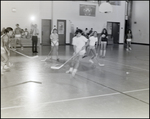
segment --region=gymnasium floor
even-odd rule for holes
[[[60,46],[59,55],[60,53],[60,62],[53,60],[49,60],[46,62],[41,62],[50,51],[50,46],[40,46],[38,50],[39,58],[31,59],[20,55],[13,52],[11,52],[11,60],[15,65],[3,75],[1,77],[1,117],[23,117],[90,117],[110,117],[114,118],[125,117],[133,117],[137,118],[142,117],[149,117],[149,46],[140,45],[136,45],[132,44],[132,51],[128,52],[125,50],[123,45],[108,45],[105,59],[100,59],[99,62],[105,63],[105,67],[100,67],[96,64],[92,65],[89,61],[89,57],[83,59],[76,75],[73,79],[70,75],[64,72],[69,69],[68,64],[59,70],[54,70],[50,69],[50,66],[61,63],[65,62],[71,55],[73,51],[71,46]],[[31,48],[26,48],[22,51],[18,47],[18,51],[30,56],[32,57]]]

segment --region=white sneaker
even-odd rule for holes
[[[93,64],[94,63],[90,58],[89,62],[91,62]]]
[[[67,71],[66,72],[67,74],[72,73],[73,69],[74,68],[71,68]]]
[[[10,66],[9,68],[6,64],[4,67],[5,70],[6,68],[6,70],[10,68]]]
[[[126,49],[126,51],[129,51],[129,49]]]
[[[130,46],[129,50],[132,50]]]
[[[77,69],[74,69],[72,72],[72,76],[74,77],[77,71]]]
[[[105,64],[101,64],[99,63],[100,66],[105,66]]]

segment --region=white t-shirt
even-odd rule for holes
[[[36,28],[34,28],[33,31],[33,36],[37,36],[38,38],[37,32],[39,35],[39,30]]]
[[[95,46],[95,44],[98,40],[98,38],[93,36],[92,35],[89,39],[90,41],[89,45],[91,46]]]
[[[73,40],[72,45],[76,46],[76,53],[77,53],[81,50],[84,45],[85,47],[85,45],[88,40],[86,37],[82,36],[78,37],[74,37]],[[80,54],[83,55],[85,53],[85,49],[81,51]]]
[[[58,34],[54,34],[53,32],[50,36],[51,41],[53,41],[51,42],[51,46],[54,46],[54,44],[57,46],[60,44],[58,43]],[[52,43],[52,42],[54,42]],[[53,43],[55,43],[53,44]]]

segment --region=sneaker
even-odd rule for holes
[[[77,71],[77,69],[74,69],[72,72],[72,76],[74,77]]]
[[[87,57],[87,55],[85,55],[81,58],[83,58]]]
[[[100,66],[104,66],[106,64],[101,64],[99,63]]]
[[[93,64],[94,63],[90,58],[89,62],[91,62]]]
[[[6,64],[4,67],[5,70],[6,68],[6,70],[10,68],[10,66],[9,68]]]
[[[129,49],[126,49],[126,51],[129,51]]]
[[[129,50],[132,50],[130,46]]]
[[[66,72],[67,74],[72,73],[73,69],[74,68],[71,68],[67,71]]]

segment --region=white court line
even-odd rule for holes
[[[99,97],[110,96],[119,94],[121,93],[112,93],[110,94],[106,94],[93,96],[85,97],[77,98],[62,100],[54,101],[50,102],[38,103],[36,104],[50,104],[64,102],[73,101],[78,100],[87,99]],[[28,106],[30,105],[21,105],[23,106],[19,106],[5,107],[0,109],[3,110],[15,108],[18,108]]]
[[[137,90],[127,91],[123,92],[123,93],[136,92],[149,90],[149,88],[145,89],[143,89]]]
[[[122,65],[133,68],[137,69],[144,70],[149,72],[149,70],[145,69],[132,66],[119,63],[107,60],[103,59],[106,61],[118,64]]]
[[[99,97],[109,96],[121,94],[121,93],[112,93],[110,94],[106,94],[93,96],[85,97],[71,99],[61,100],[49,102],[39,103],[36,104],[50,104],[64,102],[72,101],[86,99],[94,98]],[[30,106],[28,105],[21,105],[23,106],[19,106],[5,107],[0,109],[3,110],[16,108],[19,108],[27,106]],[[126,91],[122,93],[125,93],[132,92],[136,92],[140,91],[149,90],[149,88],[145,89],[142,89],[138,90]],[[35,105],[34,103],[33,105]]]

